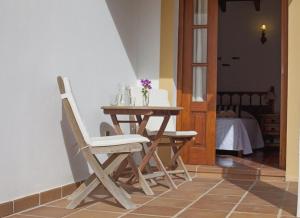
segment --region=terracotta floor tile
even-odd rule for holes
[[[147,196],[132,195],[131,198],[132,202],[134,202],[136,204],[143,204],[153,199],[153,197]]]
[[[242,201],[241,203],[244,204],[249,204],[266,205],[270,205],[277,206],[277,207],[281,206],[281,205],[283,201],[283,197],[279,197],[273,196],[270,195],[266,196],[247,195]]]
[[[232,218],[277,218],[277,215],[262,214],[256,213],[241,213],[235,212],[229,217]]]
[[[18,214],[14,214],[16,215],[12,215],[4,218],[38,218],[40,217],[34,216],[24,215]]]
[[[118,203],[117,203],[115,199],[108,199],[105,201],[98,202],[92,205],[87,207],[86,209],[89,210],[101,211],[118,212],[124,212],[128,211],[124,208]]]
[[[65,198],[63,199],[51,202],[45,205],[48,206],[49,206],[61,208],[66,208],[67,206],[70,202],[70,201]],[[87,199],[83,201],[80,205],[75,208],[79,209],[84,208],[88,206],[90,206],[95,203],[97,202],[93,199],[87,198]]]
[[[246,180],[232,179],[228,179],[224,180],[221,184],[232,184],[238,186],[250,186],[255,182],[253,181]]]
[[[51,207],[42,206],[22,213],[24,215],[41,216],[47,217],[60,218],[72,213],[73,213],[77,210],[75,209],[72,210],[68,209],[61,208]]]
[[[275,191],[277,190],[263,189],[252,189],[251,188],[250,193],[257,195],[269,195],[284,196],[286,192],[284,191],[279,190]]]
[[[218,184],[217,188],[228,189],[239,189],[247,191],[250,188],[251,184],[238,184],[238,185],[230,183],[223,183],[219,185]]]
[[[234,161],[233,168],[226,168],[218,166],[213,167],[214,174],[210,170],[208,166],[199,166],[197,170],[199,171],[192,182],[187,182],[180,178],[174,177],[174,182],[179,185],[177,190],[170,190],[166,181],[162,179],[157,181],[158,184],[151,187],[155,194],[154,196],[146,196],[137,183],[132,186],[121,184],[131,194],[133,202],[141,206],[133,211],[126,210],[113,199],[105,189],[99,187],[90,196],[78,209],[72,210],[64,209],[70,201],[63,199],[48,203],[44,206],[16,215],[9,218],[31,218],[38,217],[59,218],[63,217],[70,218],[112,218],[121,216],[126,212],[125,218],[155,218],[172,217],[184,208],[186,210],[177,217],[198,218],[221,218],[226,217],[243,195],[249,190],[246,196],[230,217],[237,218],[269,218],[276,217],[280,207],[282,210],[282,217],[294,217],[296,212],[297,200],[297,183],[290,183],[282,181],[281,178],[273,180],[270,175],[278,175],[282,172],[276,171],[271,167],[265,166],[259,163],[254,163],[250,160],[231,157]],[[263,180],[256,182],[250,179],[254,176],[247,173],[252,174],[261,167],[263,167],[262,171],[267,179],[262,177]],[[230,177],[222,179],[222,172],[229,172]],[[189,208],[185,208],[205,193],[206,194]],[[160,194],[161,196],[155,199],[153,199]],[[255,184],[251,190],[248,189]],[[289,187],[288,191],[285,190]]]
[[[297,202],[297,195],[295,194],[286,193],[286,195],[284,197],[285,202],[290,202],[288,203]]]
[[[279,208],[274,206],[260,205],[241,204],[240,204],[236,209],[237,212],[243,212],[254,213],[271,214],[278,214]]]
[[[185,207],[192,202],[192,201],[176,199],[174,199],[158,198],[154,200],[148,203],[147,202],[147,206],[159,206],[164,205],[162,206],[170,207],[183,208]]]
[[[287,183],[285,182],[278,182],[270,181],[272,182],[264,181],[259,181],[261,182],[257,182],[254,186],[254,188],[258,187],[267,188],[272,188],[284,190],[286,189]]]
[[[219,173],[207,173],[199,172],[197,176],[199,178],[203,178],[208,179],[206,178],[217,180],[221,180],[223,177],[223,175]]]
[[[235,203],[239,202],[239,201],[241,198],[241,196],[231,195],[205,195],[205,196],[201,198],[198,202],[203,202],[220,203],[218,202],[225,203]]]
[[[247,190],[239,188],[234,188],[230,189],[226,188],[220,188],[218,187],[209,192],[209,194],[222,195],[235,195],[242,196]]]
[[[282,210],[282,215],[285,216],[296,216],[297,210],[297,206],[293,206],[295,207],[283,207]]]
[[[132,211],[132,213],[137,214],[153,215],[166,216],[172,216],[174,215],[182,209],[180,208],[169,207],[161,206],[148,206],[146,205]]]
[[[124,216],[121,217],[124,218],[155,218],[153,217],[158,218],[165,218],[170,216],[162,216],[154,215],[156,216],[151,215],[147,215],[137,214],[130,213]]]
[[[196,176],[198,177],[194,178],[193,177],[193,182],[199,182],[212,183],[216,184],[222,180],[219,178],[208,178]]]
[[[234,179],[243,180],[252,181],[256,180],[256,177],[258,176],[254,175],[246,175],[230,174],[226,174],[225,177],[227,179]]]
[[[193,190],[186,191],[176,190],[172,190],[174,191],[170,191],[162,195],[161,197],[165,198],[169,198],[180,199],[185,200],[187,197],[188,195],[189,200],[193,200],[198,199],[196,198],[200,196],[200,195],[206,191],[207,190],[204,190],[200,192],[199,191],[197,192],[191,191]]]
[[[182,185],[177,189],[182,190],[188,190],[188,191],[192,189],[193,190],[200,190],[200,191],[205,189],[206,190],[207,190],[213,187],[216,184],[197,182],[193,182],[191,183],[186,183]]]
[[[123,214],[121,213],[108,212],[102,211],[93,211],[85,210],[81,210],[77,212],[66,217],[67,218],[105,218],[116,218]]]
[[[247,195],[248,199],[249,197],[254,198],[258,198],[265,199],[270,200],[268,199],[272,200],[272,199],[276,200],[276,202],[284,198],[284,193],[278,192],[279,193],[273,192],[259,192],[251,190]]]
[[[178,218],[211,218],[225,218],[227,214],[226,212],[210,211],[206,210],[192,209],[188,209],[178,216]]]
[[[298,193],[298,189],[296,188],[291,188],[293,189],[289,188],[288,192],[292,194],[297,194]]]
[[[222,211],[227,212],[231,211],[231,209],[236,205],[232,203],[212,202],[207,201],[205,202],[200,200],[192,205],[191,208],[206,210],[215,211]]]

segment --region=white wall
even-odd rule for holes
[[[299,162],[299,147],[300,113],[300,95],[299,97],[300,88],[299,84],[300,78],[300,52],[299,54],[300,46],[300,30],[299,26],[300,14],[300,1],[296,0],[292,0],[289,5],[289,16],[288,47],[288,93],[287,134],[287,145],[286,168],[286,179],[289,181],[298,181],[299,175],[298,176],[299,168],[298,170]]]
[[[155,88],[158,88],[159,83],[160,49],[160,31],[161,9],[161,0],[106,0],[107,3],[121,37],[123,43],[134,70],[139,80],[146,78],[151,79]]]
[[[227,2],[227,13],[220,12],[219,23],[219,56],[223,59],[219,62],[218,71],[218,87],[219,91],[267,91],[271,85],[275,86],[276,98],[276,109],[279,110],[280,86],[280,0],[263,0],[261,3],[261,12],[255,11],[253,2]],[[267,25],[267,35],[268,41],[262,46],[260,39],[261,34],[260,27],[263,23]],[[231,64],[231,67],[222,67],[221,63]],[[240,57],[240,60],[231,60],[235,56]]]
[[[102,121],[110,121],[108,116],[102,114],[99,106],[109,104],[117,90],[120,81],[129,84],[136,83],[137,76],[133,65],[138,65],[141,70],[146,63],[141,61],[146,55],[140,56],[132,66],[128,53],[124,47],[105,0],[5,0],[1,0],[0,5],[0,98],[1,102],[0,115],[0,136],[1,140],[0,165],[1,178],[0,195],[0,203],[66,184],[87,177],[88,169],[81,156],[76,154],[76,150],[69,146],[73,144],[69,139],[70,132],[65,123],[60,123],[62,115],[61,102],[56,82],[56,76],[62,74],[70,78],[82,116],[91,135],[99,135],[99,126]],[[154,9],[149,11],[145,19],[150,19]],[[143,73],[157,72],[148,68]],[[67,147],[64,142],[63,131],[67,142]],[[147,7],[151,5],[152,0],[148,0]],[[141,36],[148,33],[145,29]],[[131,11],[130,7],[126,8]]]

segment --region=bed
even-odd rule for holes
[[[236,151],[246,155],[252,154],[254,149],[259,149],[264,147],[264,142],[258,120],[261,114],[274,112],[274,104],[273,99],[270,98],[273,88],[271,87],[269,92],[218,92],[218,102],[217,111],[218,115],[217,120],[216,145],[216,149],[219,150]]]

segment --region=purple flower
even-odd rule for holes
[[[152,83],[151,85],[152,82],[150,80],[146,79],[142,79],[141,82],[141,86],[142,84],[143,88],[147,90],[148,89],[152,89]]]

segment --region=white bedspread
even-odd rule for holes
[[[258,124],[256,120],[254,119],[227,118],[217,118],[217,149],[222,150],[227,150],[242,151],[244,155],[250,154],[254,151],[252,149],[265,147],[264,145],[260,129]]]
[[[257,121],[258,120],[252,119],[241,119],[247,131],[250,141],[252,149],[256,149],[263,148],[264,146],[264,142],[260,127]]]

